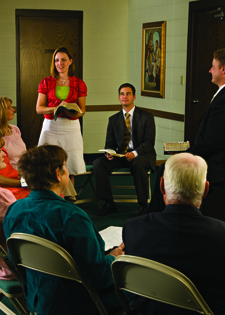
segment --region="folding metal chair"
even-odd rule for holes
[[[6,297],[9,299],[19,313],[20,315],[24,315],[29,314],[29,312],[26,307],[26,301],[23,292],[22,287],[20,282],[16,280],[6,280],[0,279],[0,308],[5,314],[10,315],[16,315],[13,311],[6,306],[2,301],[3,298]],[[14,267],[9,258],[7,253],[5,251],[1,245],[0,248],[0,256],[8,267],[12,272],[18,280],[18,276]]]
[[[76,177],[81,176],[86,176],[86,179],[83,184],[79,185],[75,185],[75,189],[77,190],[77,195],[76,197],[77,199],[75,203],[76,205],[84,203],[96,201],[100,210],[101,207],[96,195],[96,191],[92,182],[93,170],[93,166],[91,165],[86,165],[86,171],[87,172],[83,173],[74,174],[75,178],[75,182],[76,181]],[[90,183],[94,197],[90,198],[82,199],[79,198],[81,194],[89,183]]]
[[[67,251],[57,244],[37,236],[21,233],[14,233],[7,239],[7,246],[13,261],[17,268],[23,282],[26,286],[26,277],[24,271],[24,267],[52,275],[76,281],[83,284],[101,315],[106,315],[108,314],[99,297],[97,291],[86,282],[83,277],[76,263],[72,257]]]
[[[155,300],[172,305],[198,312],[202,314],[213,315],[212,312],[193,283],[184,275],[180,272],[172,268],[157,262],[148,259],[126,255],[121,255],[116,258],[112,265],[112,270],[116,291],[122,305],[127,315],[132,314],[132,311],[123,294],[122,290],[125,290],[147,298]]]

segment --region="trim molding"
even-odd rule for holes
[[[167,119],[184,122],[185,120],[185,115],[169,112],[162,111],[158,110],[151,109],[139,107],[140,108],[147,111],[152,113],[154,117],[158,117],[162,118]],[[86,108],[86,112],[90,112],[109,111],[119,111],[123,108],[122,107],[121,105],[87,105]]]

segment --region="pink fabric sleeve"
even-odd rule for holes
[[[4,217],[9,205],[16,201],[16,199],[10,191],[6,189],[2,188],[0,188],[0,244],[4,249],[7,253],[7,249],[5,236],[3,230],[3,223]],[[9,280],[15,280],[15,278],[11,271],[9,270],[7,266],[2,259],[1,257],[0,259],[0,279]]]

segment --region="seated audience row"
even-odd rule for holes
[[[119,306],[113,283],[111,268],[111,264],[115,257],[124,253],[124,243],[112,250],[108,255],[105,255],[105,244],[92,221],[86,213],[75,205],[66,201],[59,196],[68,184],[69,178],[69,173],[65,165],[67,158],[67,154],[61,147],[50,145],[45,145],[28,150],[19,160],[18,167],[19,171],[26,181],[31,191],[29,197],[17,201],[9,207],[3,222],[5,236],[7,238],[14,232],[18,232],[32,234],[45,238],[58,244],[68,251],[75,260],[89,284],[96,288],[104,304],[107,309],[113,309]],[[91,301],[89,296],[85,289],[77,282],[61,278],[55,277],[32,270],[26,270],[28,287],[26,298],[29,311],[33,314],[35,310],[39,314],[72,314],[75,312],[78,314],[96,314],[97,310]],[[78,299],[75,304],[74,299]]]
[[[124,253],[125,245],[125,254],[139,256],[157,261],[179,270],[192,280],[215,315],[222,315],[225,308],[224,296],[225,292],[225,279],[223,271],[225,261],[221,253],[224,244],[225,230],[225,222],[203,216],[199,210],[202,200],[208,194],[209,184],[206,179],[207,171],[207,164],[202,158],[188,153],[183,153],[172,156],[166,162],[164,175],[160,185],[166,207],[162,213],[151,213],[125,222],[123,230],[123,243],[111,251],[106,257],[104,249],[104,242],[87,214],[75,205],[68,202],[61,198],[60,194],[67,185],[69,178],[69,173],[65,166],[67,155],[63,149],[57,146],[44,145],[27,151],[18,162],[19,170],[32,190],[28,198],[18,200],[9,206],[3,224],[4,232],[7,239],[13,232],[19,232],[37,235],[54,242],[66,249],[74,258],[89,283],[97,289],[104,304],[108,310],[114,310],[119,304],[114,290],[111,269],[111,264],[115,257]],[[37,314],[58,314],[74,312],[74,307],[78,314],[96,314],[96,309],[85,290],[77,283],[73,281],[55,277],[32,270],[27,270],[28,291],[26,296],[28,308],[32,314],[36,310]],[[133,307],[137,315],[155,314],[192,315],[191,311],[140,297],[135,297]],[[55,292],[46,297],[45,292]]]

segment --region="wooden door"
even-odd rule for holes
[[[52,56],[55,49],[61,46],[67,47],[72,53],[76,71],[76,76],[82,79],[82,21],[83,17],[82,12],[70,11],[27,10],[17,10],[17,39],[17,115],[18,119],[17,124],[21,131],[23,140],[26,144],[27,148],[37,145],[43,122],[43,115],[36,114],[36,106],[38,85],[43,78],[50,75],[50,68]]]
[[[211,67],[214,51],[221,48],[225,48],[225,21],[219,18],[215,18],[215,13],[210,13],[223,5],[225,7],[225,0],[203,0],[189,3],[189,17],[188,40],[187,63],[187,74],[186,97],[185,126],[185,140],[194,141],[200,120],[210,104],[211,99],[218,89],[216,85],[211,82],[211,75],[209,71]]]

